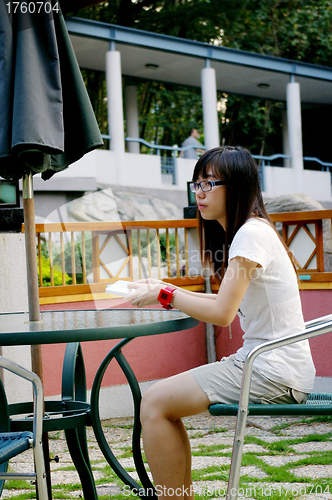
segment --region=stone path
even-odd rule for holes
[[[307,419],[304,423],[296,418],[251,417],[248,421],[241,472],[239,499],[283,499],[300,498],[304,500],[321,499],[332,500],[332,420],[318,420]],[[184,419],[190,437],[193,455],[192,466],[195,492],[199,498],[225,498],[235,423],[235,417],[212,417],[208,413]],[[83,498],[78,476],[74,468],[66,446],[63,433],[50,433],[50,447],[51,457],[59,456],[59,463],[51,462],[52,489],[54,498],[68,499]],[[100,451],[92,430],[88,428],[89,451],[98,493],[99,499],[139,498],[130,494],[110,468]],[[103,423],[105,436],[122,465],[137,479],[131,452],[131,435],[132,419],[114,419]],[[34,486],[27,483],[7,482],[1,498],[12,498],[19,500],[35,498]],[[14,470],[31,470],[31,452],[29,451],[9,463]]]

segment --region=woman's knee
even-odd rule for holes
[[[182,399],[177,392],[178,385],[176,376],[160,381],[150,386],[143,396],[141,404],[141,421],[143,426],[147,421],[151,422],[156,419],[167,419],[172,421],[176,420],[182,416],[181,413]]]
[[[164,416],[164,411],[163,398],[161,394],[161,390],[157,387],[161,384],[160,383],[156,383],[147,390],[142,397],[140,414],[141,416],[141,420],[142,426],[149,419],[157,417],[161,417]]]
[[[148,389],[143,397],[142,403],[141,416],[142,425],[149,421],[150,423],[155,419],[165,418],[171,421],[175,421],[189,415],[200,413],[208,409],[210,402],[207,396],[190,372],[185,372],[161,381],[153,385]]]

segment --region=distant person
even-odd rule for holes
[[[201,148],[202,144],[198,141],[199,134],[197,129],[193,128],[189,137],[182,143],[182,147],[195,146]],[[191,148],[190,149],[183,151],[181,151],[180,156],[181,157],[197,160],[198,158],[198,152],[203,153],[204,151],[203,149],[199,149]]]

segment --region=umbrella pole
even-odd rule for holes
[[[26,256],[27,270],[28,292],[29,314],[29,321],[40,321],[39,295],[36,250],[35,213],[33,191],[33,181],[31,173],[25,173],[23,177],[23,204],[24,218],[25,234]],[[31,355],[32,371],[38,375],[43,381],[42,365],[41,348],[40,344],[35,346],[31,346]]]
[[[29,321],[40,321],[39,295],[36,250],[35,210],[34,206],[33,185],[32,173],[25,173],[23,177],[23,206],[24,216],[25,238],[26,252],[27,274],[28,289]],[[43,383],[43,373],[41,345],[31,345],[31,368],[33,372],[37,374]],[[49,498],[52,499],[52,492],[50,476],[49,447],[47,432],[43,432],[42,438],[45,461],[45,465],[47,478],[48,494]]]
[[[29,321],[39,321],[40,318],[38,283],[37,262],[36,255],[36,241],[35,218],[35,213],[33,191],[33,182],[31,173],[25,173],[23,177],[23,206],[24,216],[25,234],[26,256],[27,266],[28,288],[29,314]]]

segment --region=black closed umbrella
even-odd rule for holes
[[[34,202],[33,195],[33,175],[39,173],[46,180],[103,143],[95,117],[69,37],[59,4],[56,0],[40,1],[11,2],[7,0],[0,2],[0,176],[9,179],[23,179],[23,204],[26,239],[29,306],[30,321],[40,320],[36,250]],[[39,372],[41,368],[35,367],[34,371]]]
[[[24,172],[38,173],[42,172],[42,177],[48,180],[55,172],[62,170],[85,154],[103,144],[93,110],[76,59],[58,2],[52,1],[39,2],[0,2],[0,116],[1,120],[0,137],[0,176],[11,179],[22,179]],[[39,12],[31,13],[22,11],[23,5],[34,5]]]

